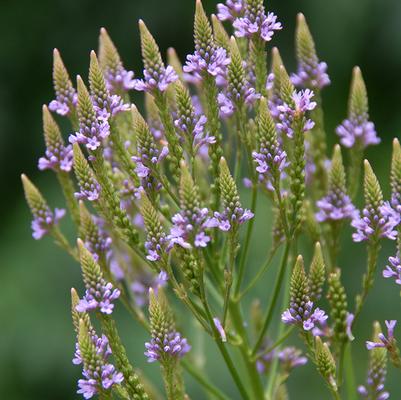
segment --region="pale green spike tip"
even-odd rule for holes
[[[393,150],[394,154],[399,154],[401,153],[401,149],[399,141],[397,138],[394,138],[393,141]]]
[[[304,262],[303,257],[302,255],[298,255],[298,257],[297,257],[294,269],[304,269]]]
[[[75,288],[71,288],[71,299],[72,309],[75,310],[76,305],[79,303],[80,299],[78,294]]]

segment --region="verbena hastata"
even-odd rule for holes
[[[286,390],[293,370],[311,362],[326,384],[332,399],[349,398],[387,399],[390,395],[384,387],[388,358],[395,368],[401,368],[401,359],[395,336],[396,320],[386,321],[387,333],[375,321],[373,339],[365,343],[370,356],[366,382],[357,388],[353,377],[352,354],[353,333],[377,274],[378,256],[383,240],[396,242],[396,250],[383,270],[383,276],[401,286],[401,147],[395,138],[390,178],[391,198],[387,202],[369,161],[362,161],[365,148],[380,143],[373,123],[369,120],[367,91],[359,67],[353,70],[347,118],[337,127],[333,152],[327,149],[321,93],[330,83],[326,64],[318,59],[313,39],[303,15],[298,15],[296,33],[297,70],[289,76],[277,48],[269,47],[283,26],[272,11],[266,10],[262,0],[227,0],[210,19],[197,0],[194,23],[194,51],[181,63],[174,49],[169,49],[166,62],[144,21],[138,21],[144,67],[142,79],[125,69],[116,48],[105,29],[101,28],[98,53],[90,52],[88,83],[78,76],[74,86],[58,51],[54,51],[53,78],[56,98],[42,108],[46,149],[37,166],[55,173],[65,198],[66,208],[76,226],[76,240],[67,240],[59,224],[65,209],[51,209],[41,193],[24,174],[22,178],[26,198],[33,215],[32,228],[35,240],[49,235],[81,265],[85,291],[72,290],[72,315],[77,341],[73,363],[82,366],[82,376],[78,381],[78,392],[85,398],[162,399],[151,377],[146,377],[136,369],[146,361],[159,364],[168,400],[196,398],[185,390],[183,370],[193,377],[205,392],[197,398],[229,399],[218,379],[208,376],[207,367],[215,362],[215,354],[203,363],[197,335],[211,336],[237,391],[236,399],[287,399],[292,390]],[[351,239],[367,247],[367,265],[356,301],[349,300],[338,263],[342,239],[351,240],[343,230],[350,225],[355,229]],[[146,343],[135,343],[145,354],[131,361],[120,338],[112,312],[121,304],[149,337]],[[264,302],[249,304],[248,300],[257,284],[271,280],[266,271],[275,276],[275,281]],[[253,241],[266,250],[265,259],[258,260],[249,250]],[[131,91],[145,92],[143,104],[131,104]],[[56,120],[66,117],[71,125],[64,138]],[[261,221],[265,230],[260,241],[254,232],[255,221]],[[256,202],[266,203],[272,212],[264,216]],[[295,348],[291,341],[297,333],[304,348]],[[198,333],[188,332],[188,318],[192,319]],[[249,270],[250,260],[262,264],[257,271]],[[299,255],[300,244],[313,248]],[[364,206],[356,195],[364,189]],[[183,304],[178,315],[173,312],[179,301]]]

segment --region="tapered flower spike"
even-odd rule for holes
[[[49,234],[65,214],[65,210],[56,208],[53,214],[46,201],[40,192],[32,182],[22,173],[21,178],[24,190],[26,200],[33,216],[33,220],[31,224],[32,230],[32,235],[34,239],[38,240],[47,234]]]
[[[227,68],[227,84],[226,91],[219,93],[218,98],[220,109],[220,114],[224,117],[230,117],[236,110],[240,115],[243,111],[244,104],[245,105],[251,106],[255,101],[261,97],[250,84],[246,77],[246,73],[241,55],[235,38],[231,36],[229,44],[230,57],[231,61]]]
[[[328,276],[328,292],[327,297],[329,301],[331,309],[330,315],[333,322],[333,338],[335,343],[339,346],[348,339],[353,340],[352,336],[348,337],[347,333],[351,333],[349,328],[347,332],[347,320],[348,316],[347,309],[348,306],[346,293],[341,281],[341,270],[337,270]]]
[[[154,92],[165,92],[170,84],[177,80],[178,76],[171,65],[165,67],[162,59],[158,45],[142,20],[139,20],[139,27],[141,39],[141,47],[144,66],[144,79],[135,79],[134,84],[134,88],[139,91]]]
[[[283,171],[288,166],[287,155],[278,140],[275,124],[268,108],[266,99],[262,97],[258,108],[259,114],[258,112],[257,127],[258,125],[257,135],[258,149],[252,153],[252,157],[257,165],[256,170],[259,175],[259,181],[263,182],[268,187],[272,187],[276,192],[280,190],[280,178]]]
[[[110,131],[110,127],[108,121],[103,119],[99,119],[97,115],[90,95],[81,77],[77,75],[78,102],[77,107],[78,111],[79,131],[74,134],[76,135],[70,135],[69,140],[72,143],[80,143],[85,145],[90,150],[95,150],[101,146],[105,138],[109,137]]]
[[[147,196],[143,196],[142,199],[141,214],[143,217],[147,235],[146,238],[145,247],[147,251],[147,255],[146,258],[150,261],[157,261],[161,259],[165,253],[166,241],[166,235],[160,221],[159,216],[156,210],[149,200]]]
[[[175,328],[174,319],[162,289],[158,287],[157,294],[151,287],[149,290],[149,311],[151,334],[151,341],[144,344],[147,349],[145,353],[149,362],[159,361],[161,365],[168,399],[179,399],[184,398],[185,390],[181,370],[179,366],[179,359],[185,355],[191,348],[187,342]]]
[[[212,22],[214,39],[217,46],[224,48],[228,53],[230,46],[230,38],[222,23],[216,15],[212,14],[211,16]]]
[[[369,240],[376,241],[380,238],[385,237],[392,240],[396,239],[397,232],[395,228],[400,223],[400,216],[396,211],[392,209],[389,203],[383,201],[383,196],[379,182],[368,161],[365,159],[364,166],[365,170],[364,185],[365,208],[363,210],[361,215],[356,215],[353,220],[351,225],[357,230],[353,235],[353,240],[357,242],[365,240]]]
[[[292,75],[291,79],[294,85],[297,86],[313,89],[321,89],[330,84],[330,80],[326,72],[327,68],[327,64],[324,62],[319,62],[319,60],[316,53],[315,44],[303,14],[299,13],[297,16],[297,21],[296,36],[295,40],[296,44],[296,52],[298,64],[298,68],[297,73]]]
[[[337,392],[336,375],[336,364],[327,343],[323,343],[320,337],[318,335],[315,340],[315,361],[317,368],[319,372],[326,381],[330,388],[335,392]]]
[[[92,254],[94,258],[98,263],[100,259],[104,260],[111,246],[112,240],[111,238],[101,226],[102,220],[99,218],[95,219],[95,217],[89,213],[82,200],[79,202],[80,214],[80,221],[79,232],[80,236],[84,242],[86,247]]]
[[[370,399],[387,400],[390,396],[389,392],[386,391],[384,387],[387,371],[387,352],[385,348],[379,347],[375,347],[369,353],[369,368],[368,368],[366,384],[358,387],[358,392],[363,398]],[[375,322],[373,326],[372,342],[378,340],[378,336],[382,330],[379,323]]]
[[[70,78],[62,60],[58,50],[54,48],[53,55],[53,81],[56,99],[50,102],[49,107],[50,110],[59,114],[63,116],[71,114],[75,108],[77,101],[77,95],[75,90],[71,82]]]
[[[83,278],[86,289],[85,295],[76,308],[78,312],[83,312],[97,310],[105,314],[112,314],[115,305],[112,302],[120,296],[120,290],[112,287],[114,286],[110,282],[106,282],[101,271],[100,267],[95,260],[93,256],[85,246],[81,239],[78,239],[77,243],[78,247]]]
[[[368,106],[368,100],[366,88],[361,71],[359,67],[355,67],[353,71],[348,108],[348,119],[344,120],[342,124],[336,128],[336,132],[340,138],[341,144],[346,147],[351,148],[363,149],[370,145],[374,145],[380,143],[380,138],[377,136],[374,124],[369,121]]]
[[[169,47],[167,50],[167,63],[172,66],[179,77],[181,80],[183,77],[183,66],[181,61],[174,47]]]
[[[228,231],[232,230],[233,233],[236,233],[239,224],[241,224],[254,217],[254,215],[249,209],[243,209],[240,200],[237,187],[228,167],[226,160],[222,157],[220,160],[220,173],[219,180],[222,202],[224,210],[222,213],[216,212],[214,215],[218,222],[219,229],[223,231]]]
[[[315,203],[319,209],[318,213],[316,215],[316,219],[320,222],[327,221],[336,221],[348,218],[352,218],[355,216],[356,210],[347,193],[345,178],[345,172],[342,160],[340,145],[336,145],[334,151],[329,173],[329,186],[327,195]]]
[[[314,252],[311,264],[309,270],[308,278],[309,284],[309,293],[311,301],[315,302],[319,300],[321,297],[325,280],[325,264],[322,252],[320,242],[316,242]]]
[[[80,190],[80,192],[75,193],[76,198],[80,199],[84,199],[90,201],[94,201],[98,200],[100,196],[101,188],[88,162],[84,156],[77,142],[73,146],[74,162],[74,172],[77,178]]]
[[[120,96],[116,95],[111,95],[107,87],[106,81],[100,66],[95,52],[91,50],[90,57],[89,79],[90,89],[93,105],[99,120],[108,121],[110,117],[114,116],[121,112],[129,110],[131,105],[127,104],[124,104]]]
[[[393,141],[393,149],[392,158],[390,179],[391,189],[391,204],[394,209],[396,209],[400,214],[401,210],[401,147],[399,142],[396,137]]]
[[[41,157],[39,160],[38,166],[40,170],[51,169],[55,171],[60,171],[69,172],[72,167],[72,146],[70,145],[65,146],[60,130],[57,124],[45,104],[42,109],[43,113],[43,125],[46,148],[45,157]]]
[[[317,308],[313,310],[313,303],[310,299],[309,281],[304,268],[304,264],[302,256],[298,256],[291,276],[290,287],[290,307],[282,313],[281,319],[284,324],[298,324],[303,330],[308,331],[313,330],[312,332],[321,330],[317,326],[323,325],[328,318],[324,311]]]
[[[111,354],[107,352],[107,342],[102,339],[94,343],[92,335],[88,331],[85,322],[81,319],[79,324],[78,343],[79,352],[83,365],[83,373],[84,379],[78,380],[78,394],[82,394],[85,399],[89,399],[96,395],[105,396],[113,386],[121,383],[124,379],[123,374],[117,371],[112,364],[107,363],[107,358]]]
[[[134,78],[134,73],[125,69],[123,65],[119,54],[113,42],[107,32],[105,28],[101,28],[99,39],[99,61],[105,76],[108,90],[115,94],[120,94],[124,91],[132,90],[134,86],[133,76]]]
[[[172,217],[172,226],[169,234],[167,238],[169,242],[168,249],[171,249],[174,245],[178,245],[185,249],[189,249],[193,247],[206,247],[212,238],[208,235],[208,229],[217,227],[218,223],[214,217],[212,218],[210,211],[206,208],[200,208],[200,202],[199,189],[195,184],[189,172],[187,165],[182,160],[181,165],[181,176],[179,193],[181,210]]]

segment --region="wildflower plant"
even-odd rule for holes
[[[42,109],[45,149],[38,163],[40,171],[53,171],[65,197],[65,208],[50,208],[41,191],[23,174],[22,184],[31,214],[34,240],[49,236],[81,266],[85,290],[72,290],[72,317],[77,341],[73,363],[83,368],[77,392],[85,398],[160,399],[152,378],[137,371],[142,362],[159,363],[167,400],[189,399],[183,371],[192,376],[206,392],[202,398],[229,399],[217,380],[210,378],[196,346],[204,334],[212,339],[231,377],[238,399],[289,399],[287,387],[293,370],[309,363],[314,365],[333,399],[351,398],[386,399],[390,396],[385,387],[387,361],[400,370],[401,360],[396,338],[396,320],[386,321],[386,334],[375,321],[373,339],[365,343],[370,356],[366,383],[356,388],[353,376],[352,347],[355,338],[353,333],[377,276],[379,255],[383,241],[393,241],[395,249],[381,275],[401,286],[401,147],[395,138],[390,175],[391,198],[387,201],[371,164],[362,158],[366,147],[381,142],[369,117],[367,90],[358,66],[353,71],[347,117],[336,129],[336,135],[325,130],[321,92],[330,84],[327,64],[319,59],[313,38],[303,14],[297,16],[296,43],[297,70],[289,75],[277,48],[270,46],[283,27],[279,17],[265,7],[262,0],[228,0],[217,5],[217,13],[209,18],[199,0],[195,1],[194,50],[182,63],[173,48],[168,49],[166,60],[144,21],[138,21],[144,70],[140,73],[127,70],[107,30],[101,28],[98,53],[91,51],[88,60],[89,79],[71,78],[58,50],[54,51],[53,79],[56,98]],[[339,257],[342,238],[366,245],[367,259],[359,293],[353,301],[342,277]],[[145,344],[137,342],[145,355],[130,360],[114,319],[114,311],[121,304],[149,337]],[[262,246],[269,247],[258,271],[250,271],[255,224],[264,220],[267,228]],[[256,302],[248,313],[248,299],[259,282],[269,282],[268,268],[275,277],[272,289],[266,294],[267,304]],[[68,212],[76,228],[76,238],[67,238],[59,222]],[[144,92],[144,103],[132,104],[132,91]],[[189,318],[195,321],[199,338],[187,331]],[[256,205],[263,201],[271,210],[266,217]],[[302,339],[297,348],[291,342],[296,334]],[[361,207],[357,193],[363,188],[364,203]],[[66,132],[60,129],[61,118],[65,119]],[[355,229],[351,237],[346,229],[348,225]],[[331,150],[326,147],[334,141],[338,141]]]

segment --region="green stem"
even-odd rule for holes
[[[352,356],[351,343],[347,343],[345,347],[344,357],[345,371],[345,383],[347,396],[347,400],[357,400],[357,390],[355,380],[355,374],[353,364]]]
[[[272,296],[272,299],[269,308],[265,317],[263,325],[253,350],[252,353],[253,357],[257,353],[263,341],[266,332],[272,319],[274,312],[275,307],[278,300],[281,287],[283,282],[291,245],[290,246],[290,241],[287,240],[284,252],[281,263],[276,280],[275,285]]]
[[[245,238],[243,251],[241,253],[238,276],[234,293],[237,297],[241,288],[241,284],[244,276],[245,268],[245,263],[247,259],[248,252],[249,250],[250,240],[252,236],[255,218],[252,218],[248,223],[247,231]],[[252,192],[251,209],[252,212],[255,213],[257,200],[257,185],[253,184]]]
[[[258,283],[265,272],[266,272],[270,265],[279,246],[275,246],[271,251],[265,263],[263,264],[247,287],[239,294],[233,299],[237,302],[240,302],[243,297]]]
[[[351,199],[355,199],[358,192],[360,182],[360,178],[362,165],[363,153],[363,149],[357,147],[353,147],[350,151],[350,164],[347,175],[349,178],[349,188],[348,192],[351,198]]]
[[[78,229],[80,225],[80,213],[78,203],[75,197],[74,193],[75,191],[74,184],[68,173],[63,171],[59,171],[56,175],[63,192],[66,202],[66,204],[70,212],[73,221]]]
[[[228,315],[228,308],[230,301],[230,296],[233,278],[234,267],[235,261],[235,256],[237,244],[237,234],[233,231],[230,232],[230,237],[229,242],[230,240],[229,262],[228,269],[225,270],[225,290],[223,310],[223,316],[222,323],[223,327],[225,327],[227,315]],[[237,229],[233,226],[233,230]]]
[[[210,379],[200,372],[194,367],[194,363],[189,362],[189,361],[184,359],[181,362],[183,366],[186,370],[194,379],[199,382],[206,391],[217,399],[220,400],[231,400],[223,392],[211,383],[210,384]]]

